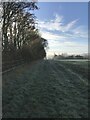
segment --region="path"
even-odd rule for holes
[[[83,77],[80,73],[75,72],[72,68],[67,68],[66,64],[62,62],[58,61],[48,60],[43,60],[45,61],[40,61],[36,63],[31,67],[29,64],[21,66],[10,72],[4,75],[3,76],[3,116],[5,117],[24,118],[35,117],[37,118],[44,117],[59,118],[57,117],[64,118],[62,117],[69,118],[80,118],[84,117],[84,118],[88,116],[88,99],[87,101],[88,95],[87,87],[88,85],[87,78]]]

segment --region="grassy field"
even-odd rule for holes
[[[14,70],[3,75],[3,118],[87,118],[88,116],[88,66],[88,62],[82,62],[78,61],[76,62],[47,60],[42,60],[37,62],[33,63],[33,65],[29,64],[27,64],[20,66]]]

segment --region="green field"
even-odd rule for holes
[[[34,62],[31,66],[31,64],[26,64],[18,67],[10,72],[4,74],[3,77],[3,118],[87,118],[88,116],[88,62],[82,61],[84,62],[76,61],[78,62],[64,61],[45,60],[41,60],[41,61]]]

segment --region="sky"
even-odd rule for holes
[[[60,54],[64,53],[71,54],[79,54],[88,53],[88,3],[86,2],[38,2],[39,10],[35,11],[35,14],[37,17],[39,31],[42,37],[48,40],[48,44],[49,48],[47,51],[47,56],[51,56],[55,54]]]

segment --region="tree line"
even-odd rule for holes
[[[63,54],[60,55],[54,54],[54,57],[52,58],[61,59],[88,59],[89,55],[88,57],[88,54],[82,55],[69,55],[61,53]]]
[[[30,11],[34,10],[38,10],[38,7],[36,2],[28,2],[30,3],[24,2],[3,2],[2,5],[3,12],[2,17],[2,57],[3,61],[19,59],[30,60],[41,59],[45,57],[46,56],[45,47],[47,47],[47,40],[41,37],[37,28],[36,29],[36,25],[37,23],[35,22],[36,16]]]

